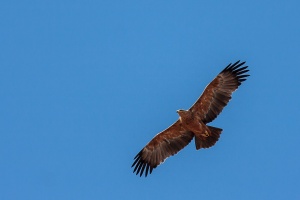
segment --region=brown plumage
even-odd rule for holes
[[[179,118],[175,123],[165,130],[156,135],[135,157],[135,161],[132,165],[134,172],[142,176],[145,171],[145,176],[147,176],[149,171],[150,175],[153,169],[163,162],[167,158],[177,153],[192,141],[191,140],[195,137],[196,149],[204,148],[208,148],[214,145],[218,140],[222,131],[222,129],[206,125],[208,123],[214,120],[218,116],[229,101],[233,92],[240,86],[242,82],[246,80],[248,70],[247,69],[248,66],[242,66],[246,63],[238,61],[236,63],[230,64],[223,70],[216,77],[205,89],[201,96],[189,110],[178,110]]]

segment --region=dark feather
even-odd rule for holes
[[[131,167],[135,167],[133,172],[142,176],[145,171],[145,176],[147,176],[149,171],[150,175],[155,168],[160,164],[167,158],[177,153],[182,149],[188,144],[189,144],[192,139],[194,135],[192,132],[186,131],[182,131],[181,122],[177,121],[170,127],[154,137],[135,157],[135,161],[133,163]]]
[[[220,114],[231,98],[232,93],[234,92],[249,75],[244,73],[246,73],[250,70],[247,69],[248,66],[242,66],[246,63],[238,61],[233,64],[230,64],[219,73],[215,79],[208,85],[202,94],[196,102],[189,110],[196,113],[202,120],[205,124],[212,121]]]

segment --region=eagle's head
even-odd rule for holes
[[[180,117],[186,118],[184,117],[189,116],[190,112],[191,111],[180,109],[176,111]]]

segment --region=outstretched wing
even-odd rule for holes
[[[204,123],[208,123],[212,121],[220,114],[223,109],[227,104],[231,98],[232,93],[240,86],[242,82],[246,80],[247,74],[244,74],[249,71],[247,68],[249,66],[243,66],[245,62],[240,63],[240,61],[235,62],[237,63],[232,64],[230,63],[224,70],[220,72],[214,80],[206,87],[204,91],[200,97],[196,102],[190,109],[193,112],[197,114]]]
[[[131,167],[135,167],[133,172],[142,176],[145,170],[145,176],[147,176],[149,171],[151,175],[153,169],[155,168],[167,158],[175,154],[185,147],[185,146],[189,144],[192,139],[194,135],[192,132],[186,130],[181,126],[181,122],[178,120],[172,125],[168,128],[155,136],[135,157],[135,160]]]

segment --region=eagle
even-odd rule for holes
[[[220,114],[231,98],[232,93],[234,92],[249,75],[247,74],[248,70],[248,66],[244,66],[245,62],[238,61],[233,64],[230,64],[226,67],[214,78],[212,82],[208,84],[199,98],[189,110],[177,110],[179,118],[176,122],[166,129],[159,133],[135,156],[134,161],[131,167],[134,167],[133,173],[139,174],[141,177],[145,171],[145,177],[147,177],[148,173],[152,173],[153,169],[165,161],[165,159],[178,153],[182,149],[190,143],[193,138],[195,138],[195,142],[196,150],[212,147],[218,140],[223,129],[207,125],[207,124],[211,122]]]

